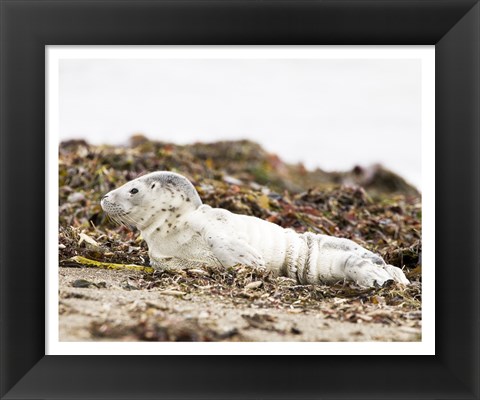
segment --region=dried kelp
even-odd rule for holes
[[[276,309],[294,313],[320,312],[327,318],[348,322],[392,324],[417,330],[421,327],[421,202],[419,193],[398,176],[377,166],[368,170],[358,168],[346,173],[329,173],[320,170],[308,171],[301,165],[288,165],[253,142],[246,141],[205,144],[200,143],[184,146],[150,141],[142,136],[132,137],[129,147],[92,146],[84,141],[72,141],[61,143],[59,151],[59,250],[61,267],[128,269],[135,272],[124,286],[124,290],[157,290],[159,295],[172,296],[188,300],[192,296],[208,295],[221,301],[247,305],[256,309]],[[240,265],[229,268],[204,267],[171,271],[154,271],[149,267],[148,250],[138,232],[111,222],[102,211],[99,202],[103,194],[145,173],[156,170],[172,170],[187,176],[195,185],[204,203],[242,214],[253,215],[299,232],[323,233],[351,239],[384,257],[390,264],[403,268],[412,284],[406,288],[391,284],[381,287],[365,289],[351,283],[339,282],[333,285],[300,285],[291,279]],[[247,340],[236,331],[221,332],[196,321],[162,315],[157,309],[155,320],[146,316],[130,326],[122,326],[113,321],[93,323],[89,330],[94,338],[132,337],[141,340]],[[272,321],[258,321],[248,315],[244,320],[252,327],[267,329]],[[78,281],[72,286],[89,290],[99,289],[98,283]]]

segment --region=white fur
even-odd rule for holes
[[[136,179],[109,193],[102,200],[102,208],[115,219],[137,227],[148,245],[152,265],[161,268],[169,267],[167,260],[181,259],[188,264],[194,262],[231,266],[240,264],[269,269],[296,279],[302,284],[350,280],[366,287],[392,280],[405,284],[409,283],[401,269],[387,264],[380,257],[347,239],[309,233],[300,234],[255,217],[235,214],[223,209],[218,209],[202,204],[195,189],[188,180],[180,175],[167,172],[156,172]],[[136,193],[131,193],[132,189],[137,189]],[[177,261],[173,265],[183,264]]]

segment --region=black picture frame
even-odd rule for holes
[[[479,399],[479,336],[480,150],[480,6],[478,0],[343,1],[201,1],[109,0],[87,1],[1,0],[1,70],[0,163],[1,381],[0,394],[3,399],[150,399],[157,398],[180,399],[271,399],[358,398]],[[171,45],[176,44],[277,45],[436,45],[436,356],[45,356],[45,206],[45,45],[93,45]]]

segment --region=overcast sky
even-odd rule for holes
[[[245,59],[239,60],[211,59],[127,60],[76,59],[60,61],[60,139],[83,138],[92,143],[124,144],[132,134],[141,133],[152,139],[184,144],[199,141],[233,140],[246,138],[259,142],[266,150],[275,153],[288,162],[302,162],[309,168],[319,167],[328,170],[347,170],[356,165],[366,166],[379,162],[421,188],[421,60],[376,59],[348,59],[338,60],[318,59],[278,60]]]

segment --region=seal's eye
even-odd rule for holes
[[[134,188],[130,190],[131,195],[132,194],[134,194],[138,193],[138,189]]]

